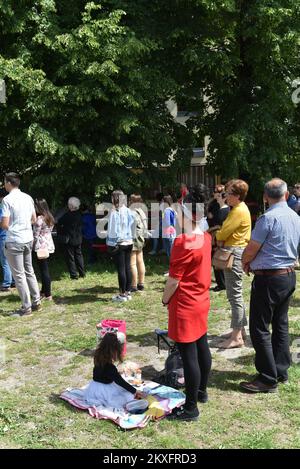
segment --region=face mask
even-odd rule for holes
[[[185,197],[186,196],[188,192],[187,188],[182,188],[181,191],[182,196]]]

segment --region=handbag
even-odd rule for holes
[[[39,259],[45,259],[49,258],[49,252],[48,248],[41,248],[36,251],[37,257]]]
[[[217,248],[213,255],[212,259],[212,263],[213,267],[217,270],[226,270],[224,269],[230,270],[232,269],[234,257],[234,253],[232,251],[224,249],[225,248]]]

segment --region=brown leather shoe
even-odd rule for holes
[[[254,380],[249,382],[242,382],[240,383],[240,387],[244,390],[250,393],[272,393],[277,392],[277,384],[273,385],[269,385],[264,383],[257,379]]]

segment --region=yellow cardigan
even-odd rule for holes
[[[251,236],[251,218],[249,210],[247,206],[244,202],[242,202],[233,208],[232,208],[227,217],[223,223],[222,228],[216,233],[216,237],[217,241],[224,241],[224,246],[236,246],[243,247],[247,246]]]

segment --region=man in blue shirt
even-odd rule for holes
[[[294,186],[293,192],[295,192],[291,195],[290,195],[287,201],[289,207],[299,214],[300,214],[300,183],[296,183]]]
[[[256,353],[255,364],[259,376],[253,381],[241,383],[241,388],[251,393],[264,392],[276,392],[278,382],[286,383],[288,379],[288,369],[290,365],[289,337],[288,326],[288,311],[290,298],[295,289],[296,279],[294,268],[300,243],[300,218],[287,204],[288,193],[286,183],[280,179],[276,178],[266,183],[264,191],[264,201],[269,205],[269,209],[257,220],[251,239],[242,256],[243,269],[246,273],[253,272],[254,276],[252,284],[250,304],[250,336]],[[269,329],[272,324],[272,335]]]
[[[5,229],[0,228],[0,264],[2,268],[3,274],[3,279],[2,283],[0,287],[0,292],[6,292],[10,291],[10,288],[12,284],[12,276],[10,268],[4,251],[5,247],[6,233],[7,233]],[[2,214],[2,202],[3,198],[7,195],[7,193],[4,188],[3,190],[1,187],[0,192],[0,220],[1,222]]]

